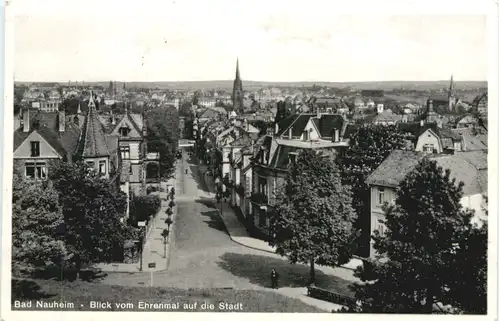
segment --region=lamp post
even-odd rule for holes
[[[139,271],[142,271],[143,269],[143,260],[142,256],[143,252],[143,246],[145,234],[145,229],[146,223],[145,221],[142,221],[138,222],[138,227],[140,227],[139,243],[140,259],[140,264]]]

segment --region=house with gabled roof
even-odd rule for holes
[[[343,115],[335,114],[295,114],[283,119],[280,123],[276,125],[275,136],[281,139],[304,141],[305,142],[327,142],[331,143],[332,147],[347,147],[348,143],[344,136],[348,123]]]
[[[422,127],[420,131],[416,142],[415,151],[421,152],[443,154],[441,153],[450,154],[462,151],[462,137],[456,133],[451,130],[444,128],[442,128],[434,124],[429,124],[428,126]]]
[[[253,148],[252,167],[251,180],[252,178],[252,188],[248,205],[245,206],[245,215],[250,222],[252,222],[262,235],[268,235],[269,221],[269,212],[275,203],[277,191],[283,188],[288,171],[289,166],[294,162],[297,155],[303,150],[308,149],[312,149],[326,153],[333,157],[336,153],[336,147],[335,143],[322,140],[312,141],[306,141],[283,139],[278,136],[273,136],[267,135],[260,138],[255,144]]]
[[[146,165],[144,160],[146,156],[146,143],[145,139],[146,133],[146,127],[142,114],[137,114],[131,113],[127,107],[124,114],[115,114],[111,112],[107,115],[100,115],[99,120],[105,132],[110,136],[117,137],[120,156],[127,168],[122,171],[122,177],[126,171],[130,174],[127,181],[133,194],[138,195],[144,192],[146,181]],[[155,167],[149,171],[157,174],[157,164],[152,162],[147,165]]]
[[[384,204],[394,204],[397,196],[397,189],[399,185],[405,178],[417,165],[422,159],[427,158],[436,161],[439,166],[446,170],[450,170],[451,178],[456,180],[457,185],[463,181],[463,195],[461,201],[463,207],[471,209],[475,211],[476,215],[473,222],[480,224],[481,219],[486,219],[484,207],[485,203],[484,196],[487,195],[488,187],[487,183],[488,177],[487,153],[481,151],[465,152],[461,152],[451,155],[430,154],[414,151],[410,151],[394,150],[368,177],[366,182],[370,188],[370,200],[371,222],[370,231],[378,230],[381,233],[385,233],[384,214],[383,208]],[[373,241],[371,241],[370,257],[376,254],[373,248]]]
[[[75,156],[80,138],[81,132],[80,128],[76,124],[66,121],[64,112],[44,113],[28,109],[24,109],[20,127],[14,131],[14,167],[25,179],[43,180],[47,179],[50,165],[55,162],[65,161],[70,162],[74,161]]]
[[[91,93],[87,112],[82,124],[79,116],[67,117],[64,110],[50,113],[33,111],[28,109],[24,109],[21,125],[14,133],[14,167],[27,179],[44,180],[48,178],[48,172],[51,164],[55,162],[70,162],[82,161],[118,187],[121,185],[122,163],[119,153],[119,137],[113,133],[106,133],[97,113],[96,106]],[[130,191],[122,189],[128,196]]]

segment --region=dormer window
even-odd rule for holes
[[[119,130],[120,136],[124,137],[128,137],[130,130],[128,127],[121,127]]]

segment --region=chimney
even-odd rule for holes
[[[24,108],[23,111],[23,132],[29,132],[30,130],[30,121],[29,108]]]
[[[64,109],[63,109],[59,111],[58,119],[59,127],[59,132],[64,132],[65,130],[65,123],[66,125],[65,118],[65,113]]]
[[[287,138],[292,139],[292,128],[290,128],[289,131],[289,137]]]
[[[116,124],[115,119],[115,117],[112,111],[110,111],[111,125],[115,125]]]
[[[274,133],[277,134],[279,131],[279,127],[277,123],[276,122],[275,127]]]
[[[424,120],[421,120],[420,122],[420,126],[423,127],[424,125]]]
[[[339,129],[335,129],[334,136],[334,142],[339,142],[340,138],[339,135],[340,137],[339,133],[340,133]]]

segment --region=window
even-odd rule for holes
[[[424,144],[423,149],[424,152],[429,153],[433,153],[434,151],[434,145],[432,144]]]
[[[245,184],[246,182],[245,190],[247,193],[245,194],[249,195],[251,192],[251,182],[250,177],[245,177]]]
[[[31,146],[31,157],[39,157],[40,155],[40,142],[38,141],[32,141],[30,142]]]
[[[105,160],[101,160],[100,162],[99,160],[99,173],[104,174],[106,174],[106,162]]]
[[[121,155],[122,159],[130,159],[130,146],[122,146],[120,147]]]
[[[309,139],[309,133],[306,129],[303,133],[304,137],[303,135],[304,139],[304,141],[308,141]]]
[[[119,130],[121,136],[123,137],[127,137],[129,133],[130,129],[126,127],[121,127]]]
[[[132,175],[133,175],[133,169],[132,164],[129,169],[129,174]]]
[[[27,162],[25,165],[25,176],[26,178],[35,179],[46,179],[47,177],[47,170],[46,163],[42,162],[43,163]]]
[[[384,223],[377,221],[377,225],[375,226],[377,226],[376,230],[381,234],[379,235],[384,235],[385,231],[385,227]]]
[[[95,163],[92,161],[87,161],[86,164],[88,166],[91,168],[95,168]]]
[[[383,188],[379,188],[378,190],[378,194],[377,203],[379,206],[384,204],[385,200],[385,193]]]

